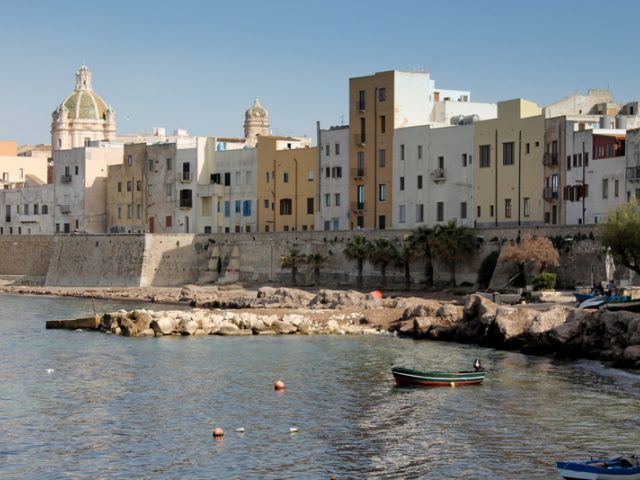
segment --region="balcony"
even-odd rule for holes
[[[545,152],[543,156],[543,164],[546,166],[557,166],[558,164],[558,155],[557,153]]]
[[[363,202],[351,202],[351,211],[358,212],[366,211],[365,210],[365,203]]]
[[[70,183],[72,180],[72,176],[70,175],[61,175],[61,183]]]
[[[626,170],[626,177],[629,181],[633,181],[635,182],[640,181],[640,166],[636,166],[634,167],[627,167]]]
[[[364,167],[362,168],[357,167],[357,168],[351,168],[352,178],[356,179],[360,179],[365,178],[365,171]]]
[[[557,200],[559,197],[559,192],[556,188],[555,190],[551,187],[545,187],[543,190],[543,197],[545,200],[552,201]]]
[[[438,168],[431,171],[430,174],[432,180],[437,183],[446,181],[446,169],[442,168]]]
[[[71,212],[71,206],[69,205],[60,205],[60,210],[62,214],[67,214]]]
[[[181,172],[183,173],[179,174],[179,181],[182,183],[188,183],[192,181],[192,172]]]
[[[188,209],[192,208],[192,199],[190,198],[181,198],[179,201],[179,208],[184,209]]]
[[[360,147],[365,147],[366,145],[366,136],[364,132],[362,133],[353,134],[352,136],[354,144]]]
[[[22,214],[24,215],[18,215],[18,221],[21,223],[39,223],[40,221],[40,215],[33,215],[35,214],[30,215],[26,215]]]

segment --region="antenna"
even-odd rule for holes
[[[341,126],[344,126],[344,115],[341,115],[340,118]]]

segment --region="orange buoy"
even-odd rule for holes
[[[275,382],[274,386],[274,390],[279,391],[283,390],[285,389],[285,385],[283,381],[279,380]]]
[[[383,293],[382,292],[378,290],[375,290],[369,293],[375,298],[380,299],[384,298],[383,297]]]
[[[218,427],[217,427],[213,430],[212,434],[214,438],[222,438],[224,435],[224,431],[222,428]]]

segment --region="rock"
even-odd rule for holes
[[[340,327],[337,321],[332,319],[326,323],[325,328],[329,333],[338,333],[340,329]]]
[[[289,323],[279,320],[272,322],[271,329],[273,330],[278,334],[292,334],[297,332],[297,327]]]
[[[258,334],[259,335],[276,335],[276,332],[272,330],[262,330],[256,333]],[[255,333],[257,332],[253,332]]]
[[[401,322],[397,330],[399,335],[406,336],[413,336],[414,334],[414,323],[413,319],[409,320],[405,320]]]
[[[438,302],[430,300],[413,299],[405,309],[401,317],[405,320],[411,319],[417,317],[432,317],[436,316],[442,305]]]
[[[455,323],[452,317],[448,316],[440,317],[429,316],[431,317],[417,317],[413,318],[413,334],[415,338],[441,339],[445,340],[449,338],[453,335]],[[406,320],[407,325],[412,320]]]
[[[123,336],[136,336],[139,331],[138,326],[130,319],[126,317],[120,318],[119,326]]]
[[[383,305],[383,301],[367,293],[358,292],[354,290],[344,291],[321,289],[315,297],[309,301],[309,306],[313,308],[323,308],[334,309],[344,307],[375,308],[381,308]]]
[[[189,318],[187,319],[181,319],[178,323],[177,327],[177,331],[182,335],[193,335],[199,328],[199,323],[194,320]]]
[[[169,317],[168,316],[155,319],[151,321],[150,326],[153,330],[156,335],[169,335],[173,333],[175,329],[177,322],[175,318]]]
[[[138,334],[138,336],[155,336],[155,333],[153,329],[149,328],[148,329],[141,331]]]
[[[150,324],[152,320],[151,314],[143,310],[135,310],[128,314],[128,318],[129,318],[137,325],[139,332],[150,328]]]
[[[447,324],[452,325],[456,323],[463,318],[464,310],[463,306],[458,306],[448,303],[440,306],[436,312],[435,316],[440,318]]]
[[[498,306],[481,295],[474,294],[469,296],[463,310],[463,316],[461,320],[456,323],[454,338],[457,341],[468,342],[470,341],[477,342],[485,337],[487,330],[495,319],[496,313]]]
[[[310,301],[314,298],[314,295],[303,290],[292,288],[281,288],[263,287],[258,290],[257,298],[253,303],[254,306],[261,307],[267,306],[281,308],[299,308],[308,306]]]
[[[248,329],[240,329],[236,327],[232,328],[228,326],[225,326],[220,328],[220,329],[217,333],[218,335],[231,336],[246,336],[253,335],[252,330]]]
[[[629,368],[640,368],[640,345],[634,345],[627,347],[624,351],[622,355],[622,365],[623,365]]]
[[[217,334],[220,335],[236,335],[240,330],[235,324],[225,323],[221,324],[223,325],[218,329]]]

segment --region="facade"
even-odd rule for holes
[[[350,228],[349,219],[349,126],[337,126],[319,130],[318,145],[320,155],[319,196],[320,203],[316,220],[315,229],[329,231],[345,230]]]
[[[627,200],[634,198],[638,201],[640,201],[640,128],[637,128],[626,131],[626,147],[625,151],[626,161],[626,188],[625,186]]]
[[[279,137],[261,137],[258,143],[257,196],[258,203],[256,209],[259,232],[304,231],[314,230],[318,201],[318,148],[301,146],[302,142],[295,138]]]
[[[92,74],[86,66],[82,65],[76,73],[76,84],[73,92],[52,112],[51,137],[51,145],[54,150],[62,150],[88,146],[90,142],[114,140],[116,133],[115,111],[99,96],[92,90]]]
[[[53,222],[53,216],[54,196],[53,185],[40,184],[32,181],[30,175],[25,182],[21,183],[20,187],[14,188],[13,184],[6,188],[0,189],[0,211],[2,215],[0,219],[0,235],[11,235],[50,234],[54,233]]]
[[[147,146],[144,142],[137,144],[128,144],[124,146],[123,160],[120,164],[108,165],[107,188],[107,233],[141,233],[146,232],[147,174],[146,170],[147,162]]]
[[[0,141],[0,156],[17,156],[18,152],[17,143],[14,141]]]
[[[394,133],[394,152],[393,181],[395,192],[393,203],[393,228],[412,228],[422,225],[432,226],[454,220],[460,225],[473,226],[473,174],[474,124],[435,128],[429,125],[397,129]]]
[[[473,165],[475,218],[477,227],[532,225],[543,224],[544,216],[542,194],[544,170],[543,165],[544,117],[541,110],[535,103],[520,99],[498,102],[498,115],[496,119],[475,122],[475,152]]]

